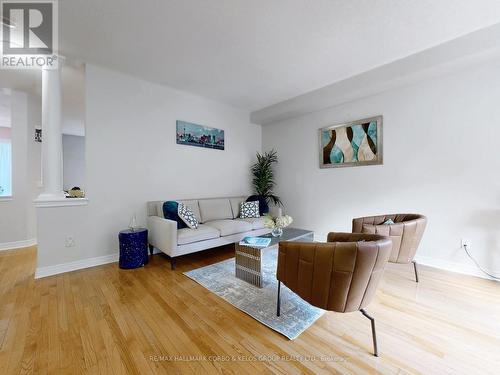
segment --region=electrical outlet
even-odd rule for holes
[[[470,248],[471,245],[469,240],[464,238],[462,238],[461,241],[461,247],[463,248],[467,247],[467,249],[471,249]]]
[[[74,247],[75,245],[75,241],[73,236],[67,236],[65,240],[65,247]]]

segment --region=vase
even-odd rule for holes
[[[275,227],[273,228],[271,233],[273,237],[280,237],[283,233],[283,229],[280,227]]]
[[[133,214],[133,215],[130,221],[129,225],[129,229],[132,231],[134,231],[137,226],[136,214]]]

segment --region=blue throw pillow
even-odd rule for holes
[[[187,227],[187,225],[181,219],[178,215],[178,202],[174,201],[166,201],[163,205],[163,210],[164,218],[167,219],[172,220],[177,222],[177,229],[182,229]]]

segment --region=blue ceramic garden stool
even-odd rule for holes
[[[138,228],[133,230],[129,229],[120,231],[119,236],[119,245],[120,249],[119,260],[119,267],[123,269],[131,269],[141,267],[148,263],[148,230],[144,228]]]

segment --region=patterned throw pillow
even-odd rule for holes
[[[257,201],[252,201],[250,202],[241,202],[240,205],[240,218],[258,218],[260,217],[259,210],[259,202]]]
[[[267,203],[265,198],[261,196],[257,195],[250,195],[246,200],[246,202],[257,201],[259,202],[259,214],[262,216],[267,213],[269,213],[269,206]]]
[[[193,212],[188,206],[181,203],[179,203],[178,206],[178,214],[181,219],[189,228],[193,229],[197,229],[199,224],[197,219]]]

